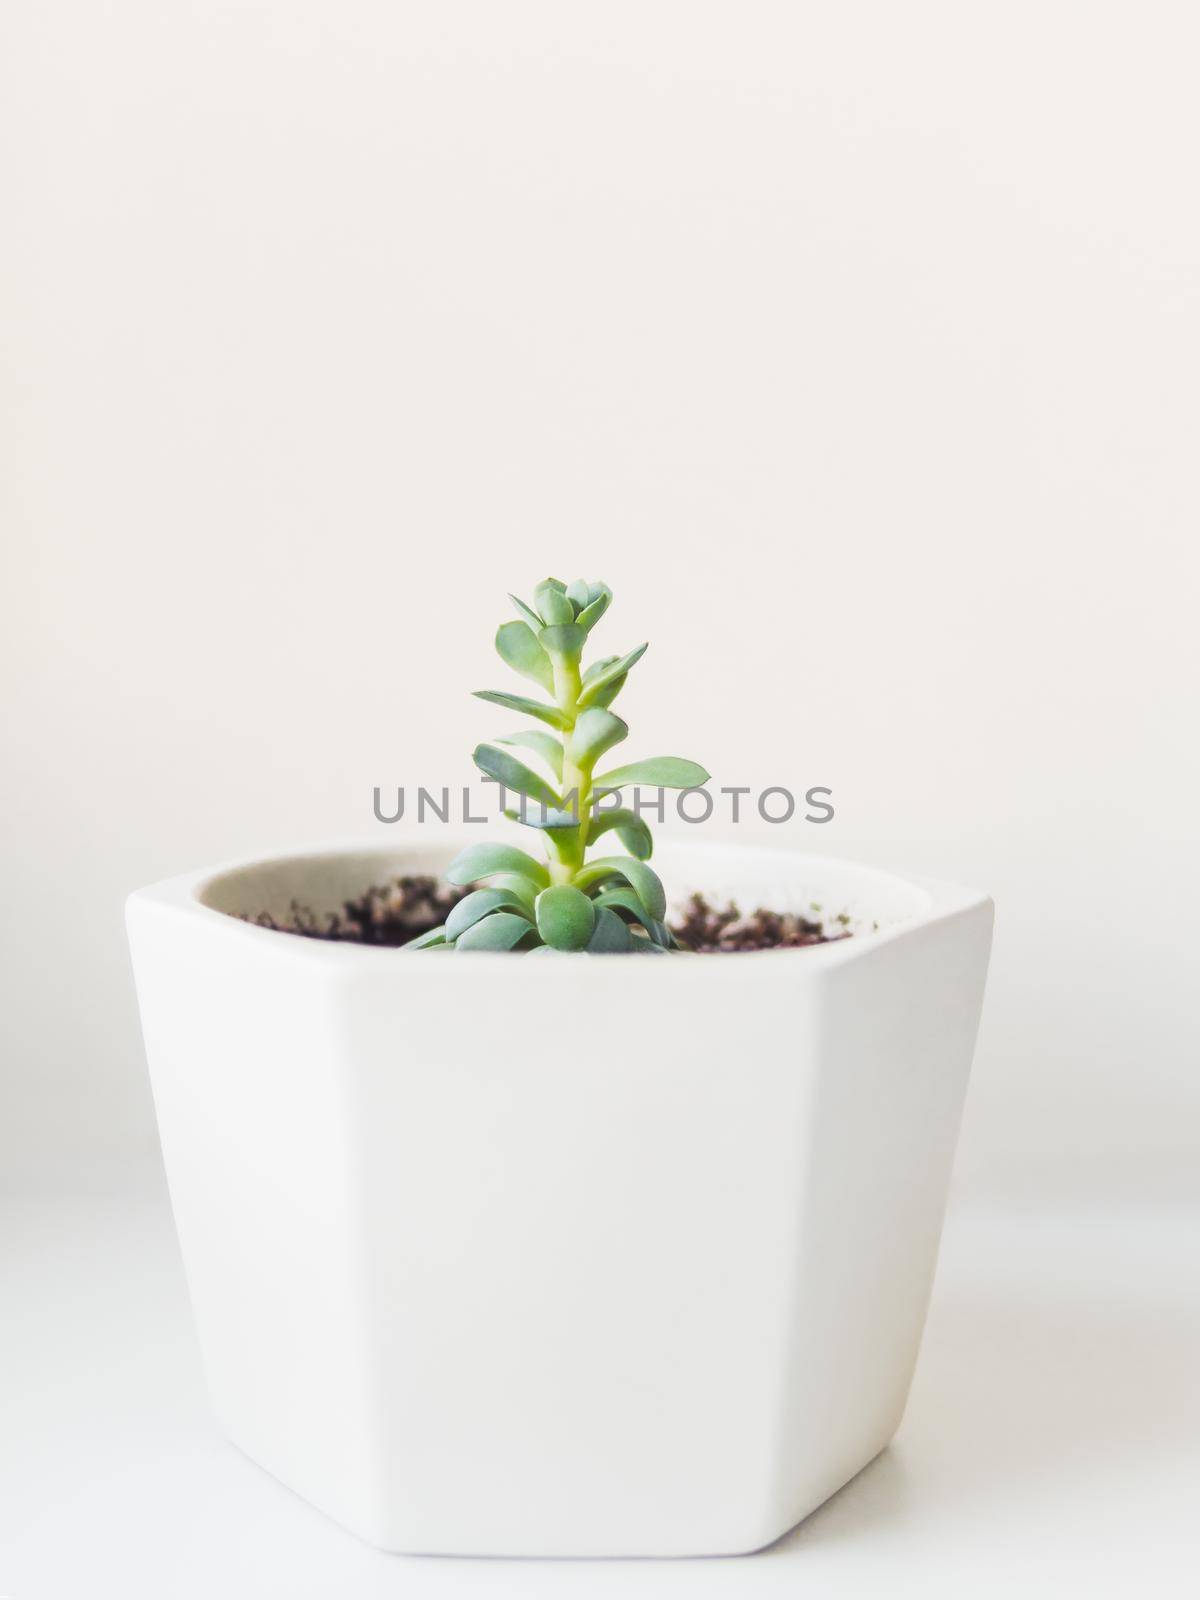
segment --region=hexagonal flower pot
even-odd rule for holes
[[[139,998],[170,1188],[213,1401],[230,1438],[286,1484],[368,1541],[394,1551],[499,1555],[694,1555],[751,1551],[776,1539],[867,1464],[890,1440],[901,1418],[922,1331],[989,953],[992,906],[983,895],[823,859],[752,849],[665,844],[658,853],[672,888],[845,914],[861,935],[812,949],[648,961],[579,955],[548,962],[474,952],[425,954],[307,940],[249,925],[226,913],[285,912],[293,898],[327,909],[396,872],[439,870],[452,848],[325,852],[192,875],[134,894],[127,913]]]

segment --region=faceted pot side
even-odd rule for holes
[[[132,897],[128,918],[146,1043],[173,1204],[214,1406],[232,1440],[285,1483],[375,1545],[410,1552],[510,1555],[701,1555],[753,1550],[781,1535],[872,1459],[898,1427],[920,1339],[986,970],[992,908],[980,895],[766,851],[679,849],[670,882],[812,896],[882,913],[880,932],[800,952],[661,959],[414,954],[322,943],[269,932],[224,915],[288,893],[332,903],[388,871],[425,870],[433,853],[327,853],[182,879]]]

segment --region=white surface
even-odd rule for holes
[[[1194,1513],[1200,1462],[1200,1403],[1194,1363],[1200,1332],[1195,1213],[1162,1211],[1039,1217],[953,1210],[910,1406],[894,1445],[799,1529],[758,1557],[677,1562],[522,1562],[396,1557],[374,1552],[300,1501],[222,1440],[207,1411],[172,1225],[158,1179],[136,1195],[10,1200],[0,1212],[0,1402],[5,1448],[0,1457],[0,1592],[17,1600],[212,1600],[291,1600],[387,1597],[667,1597],[780,1595],[970,1597],[1192,1595],[1200,1549]]]
[[[52,1184],[153,1150],[154,1134],[120,923],[126,891],[188,867],[323,836],[372,835],[371,787],[467,782],[470,749],[509,720],[468,697],[504,675],[490,644],[508,591],[559,569],[594,569],[617,590],[602,636],[615,649],[652,641],[622,700],[633,756],[673,748],[707,764],[719,784],[832,785],[835,822],[770,830],[791,844],[981,886],[997,898],[997,948],[959,1167],[965,1193],[1026,1204],[1199,1196],[1200,1012],[1191,1002],[1200,801],[1194,721],[1200,209],[1195,203],[1200,12],[1193,4],[1020,0],[992,7],[941,0],[612,0],[601,7],[526,0],[239,0],[239,4],[7,0],[0,21],[2,555],[0,661],[8,850],[0,938],[0,1169],[8,1183]]]
[[[902,881],[797,854],[696,845],[668,852],[668,873],[686,883],[729,882],[752,905],[765,883],[807,908],[816,871],[833,906],[852,905],[880,930],[799,952],[657,961],[565,955],[551,964],[481,953],[411,954],[290,937],[221,913],[273,888],[283,904],[341,905],[382,872],[373,851],[321,851],[173,878],[130,897],[129,933],[163,1150],[213,1403],[234,1443],[339,1522],[385,1550],[471,1555],[664,1556],[741,1553],[772,1542],[880,1452],[898,1426],[919,1348],[992,943],[988,898],[950,884]],[[458,848],[394,855],[384,876],[446,869]]]

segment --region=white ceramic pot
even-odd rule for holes
[[[439,870],[455,845],[312,853],[190,875],[132,895],[127,922],[170,1188],[212,1396],[230,1438],[286,1484],[370,1542],[394,1551],[502,1555],[690,1555],[745,1552],[769,1544],[833,1493],[889,1443],[903,1412],[925,1315],[989,954],[992,904],[977,893],[819,858],[744,848],[662,844],[655,861],[671,887],[848,917],[857,937],[800,951],[658,959],[415,953],[313,941],[252,926],[227,913],[285,912],[294,897],[322,911],[399,871]]]

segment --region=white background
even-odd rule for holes
[[[525,593],[549,571],[604,577],[616,590],[605,649],[653,641],[623,700],[633,755],[668,750],[700,758],[720,783],[832,787],[836,821],[766,829],[773,841],[961,880],[993,891],[999,908],[994,966],[956,1178],[955,1214],[1172,1221],[1200,1202],[1196,658],[1200,283],[1196,14],[1187,4],[504,4],[16,0],[2,18],[3,708],[6,775],[0,1174],[15,1192],[113,1194],[156,1158],[154,1128],[123,941],[121,902],[130,888],[193,865],[327,836],[388,836],[370,817],[371,787],[468,782],[470,746],[502,725],[468,691],[502,679],[489,642],[511,587]]]

